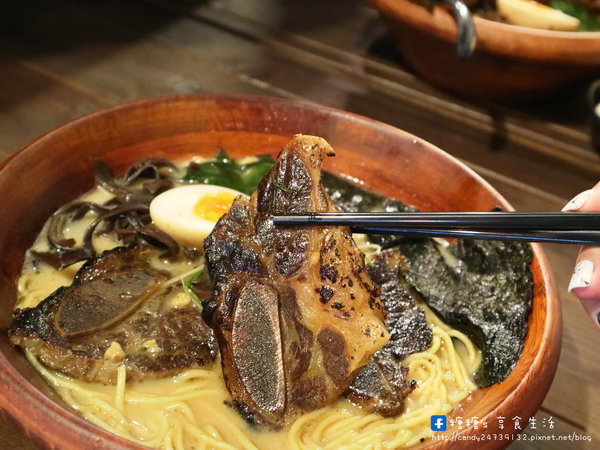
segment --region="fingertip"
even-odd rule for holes
[[[578,297],[581,301],[582,305],[595,324],[600,327],[600,247],[584,247],[580,252],[575,269],[569,284],[568,290]]]
[[[582,212],[596,212],[600,211],[600,182],[594,186],[594,188],[583,192],[581,195],[583,196],[583,200],[580,205],[577,211]]]
[[[580,298],[579,293],[575,294],[581,299],[581,304],[594,323],[600,328],[600,301],[596,295],[590,293],[588,298],[588,293],[582,292]]]
[[[589,200],[592,195],[593,195],[594,191],[593,189],[589,189],[578,194],[574,197],[563,207],[561,211],[566,212],[570,212],[577,211],[585,207]]]
[[[587,302],[596,300],[600,299],[600,283],[595,283],[585,287],[570,287],[569,290],[572,293],[577,297],[583,302]]]
[[[583,250],[580,254],[573,273],[569,283],[568,290],[574,293],[579,297],[579,294],[584,295],[593,295],[597,290],[600,295],[600,284],[597,280],[594,285],[594,279],[598,280],[598,276],[596,276],[595,271],[597,265],[591,257],[589,250]]]

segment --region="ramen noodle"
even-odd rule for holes
[[[448,414],[477,388],[472,375],[480,364],[481,354],[467,336],[442,322],[425,304],[421,303],[433,333],[432,345],[427,350],[407,356],[401,363],[409,369],[408,377],[416,382],[416,388],[407,396],[404,411],[400,416],[387,418],[366,411],[343,398],[327,406],[302,415],[289,425],[277,431],[248,424],[231,406],[231,397],[226,387],[219,360],[201,368],[188,369],[170,377],[126,383],[127,373],[124,364],[119,367],[115,386],[75,379],[47,368],[28,352],[27,358],[68,405],[90,422],[115,434],[145,446],[163,449],[322,449],[377,449],[407,447],[423,441],[431,436],[430,416],[440,414]],[[61,286],[70,284],[81,263],[73,265],[60,271],[44,264],[36,267],[28,256],[19,283],[18,308],[33,307]],[[162,265],[175,276],[170,282],[178,282],[185,276],[200,269],[189,262],[176,263],[157,260],[155,264]],[[65,232],[66,237],[80,239],[87,221],[74,222]],[[99,250],[109,249],[120,243],[106,236],[94,236],[94,245]],[[88,201],[104,202],[111,196],[98,187],[81,198]],[[357,235],[357,241],[369,259],[379,248],[364,242]],[[32,249],[39,251],[48,250],[43,229]]]

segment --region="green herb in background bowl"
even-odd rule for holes
[[[600,31],[600,21],[597,16],[581,4],[567,0],[553,0],[548,4],[553,8],[557,9],[565,13],[580,20],[580,25],[577,31]]]

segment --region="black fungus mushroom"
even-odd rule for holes
[[[149,157],[136,162],[129,166],[122,177],[115,177],[106,163],[99,159],[92,159],[91,163],[96,184],[115,196],[104,204],[77,200],[62,207],[51,216],[46,236],[51,250],[47,252],[32,252],[34,256],[60,270],[75,263],[93,258],[96,254],[92,236],[114,232],[119,240],[127,244],[132,244],[139,239],[165,250],[165,256],[171,256],[179,252],[179,246],[173,238],[153,225],[149,212],[149,204],[156,195],[174,186],[176,181],[174,174],[177,168],[170,160],[157,157]],[[68,224],[81,219],[91,211],[96,216],[85,229],[81,245],[76,247],[76,240],[64,237],[64,231]]]

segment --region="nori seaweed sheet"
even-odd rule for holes
[[[385,305],[387,313],[386,326],[390,336],[388,343],[378,352],[386,357],[393,357],[399,362],[411,354],[424,351],[430,347],[433,339],[433,334],[431,328],[427,322],[424,309],[418,303],[419,296],[415,295],[406,279],[403,267],[405,263],[403,256],[398,248],[392,248],[383,251],[372,257],[372,264],[367,266],[367,272],[380,289],[381,293],[381,298]]]
[[[414,390],[416,383],[411,380],[406,367],[402,366],[402,360],[407,356],[430,348],[433,338],[433,332],[426,320],[425,311],[417,302],[418,295],[414,294],[406,281],[403,271],[404,258],[396,247],[382,251],[373,257],[372,263],[367,266],[368,273],[381,290],[381,298],[385,305],[387,314],[386,327],[390,334],[390,339],[382,349],[375,353],[367,365],[360,370],[355,379],[346,392],[346,396],[369,411],[375,411],[386,417],[395,416],[402,412],[406,396]]]
[[[384,236],[370,235],[369,240],[385,248],[398,247],[406,259],[406,278],[434,312],[446,323],[468,335],[482,352],[482,362],[475,376],[478,386],[483,387],[503,381],[511,372],[521,355],[533,296],[533,285],[531,269],[532,252],[529,244],[518,242],[468,240],[457,240],[442,250],[434,240],[409,238],[398,236]],[[323,173],[323,183],[339,210],[351,212],[389,211],[418,211],[400,201],[389,199],[380,194],[370,192],[356,185],[328,173]],[[447,252],[445,258],[442,252]]]
[[[406,260],[407,268],[406,276],[409,281],[444,322],[467,334],[482,351],[482,362],[474,377],[480,388],[501,382],[510,374],[520,356],[527,331],[527,320],[530,312],[533,293],[530,265],[532,258],[531,246],[518,242],[460,240],[443,249],[452,257],[444,258],[437,243],[431,240],[413,240],[400,243],[399,247]],[[448,259],[456,259],[449,263]]]
[[[327,192],[330,196],[339,210],[345,212],[372,212],[376,211],[395,212],[416,212],[417,209],[397,200],[388,198],[381,194],[365,190],[358,186],[324,171],[322,174],[322,182]],[[369,241],[379,245],[383,248],[388,248],[407,238],[403,236],[387,235],[369,235]]]

